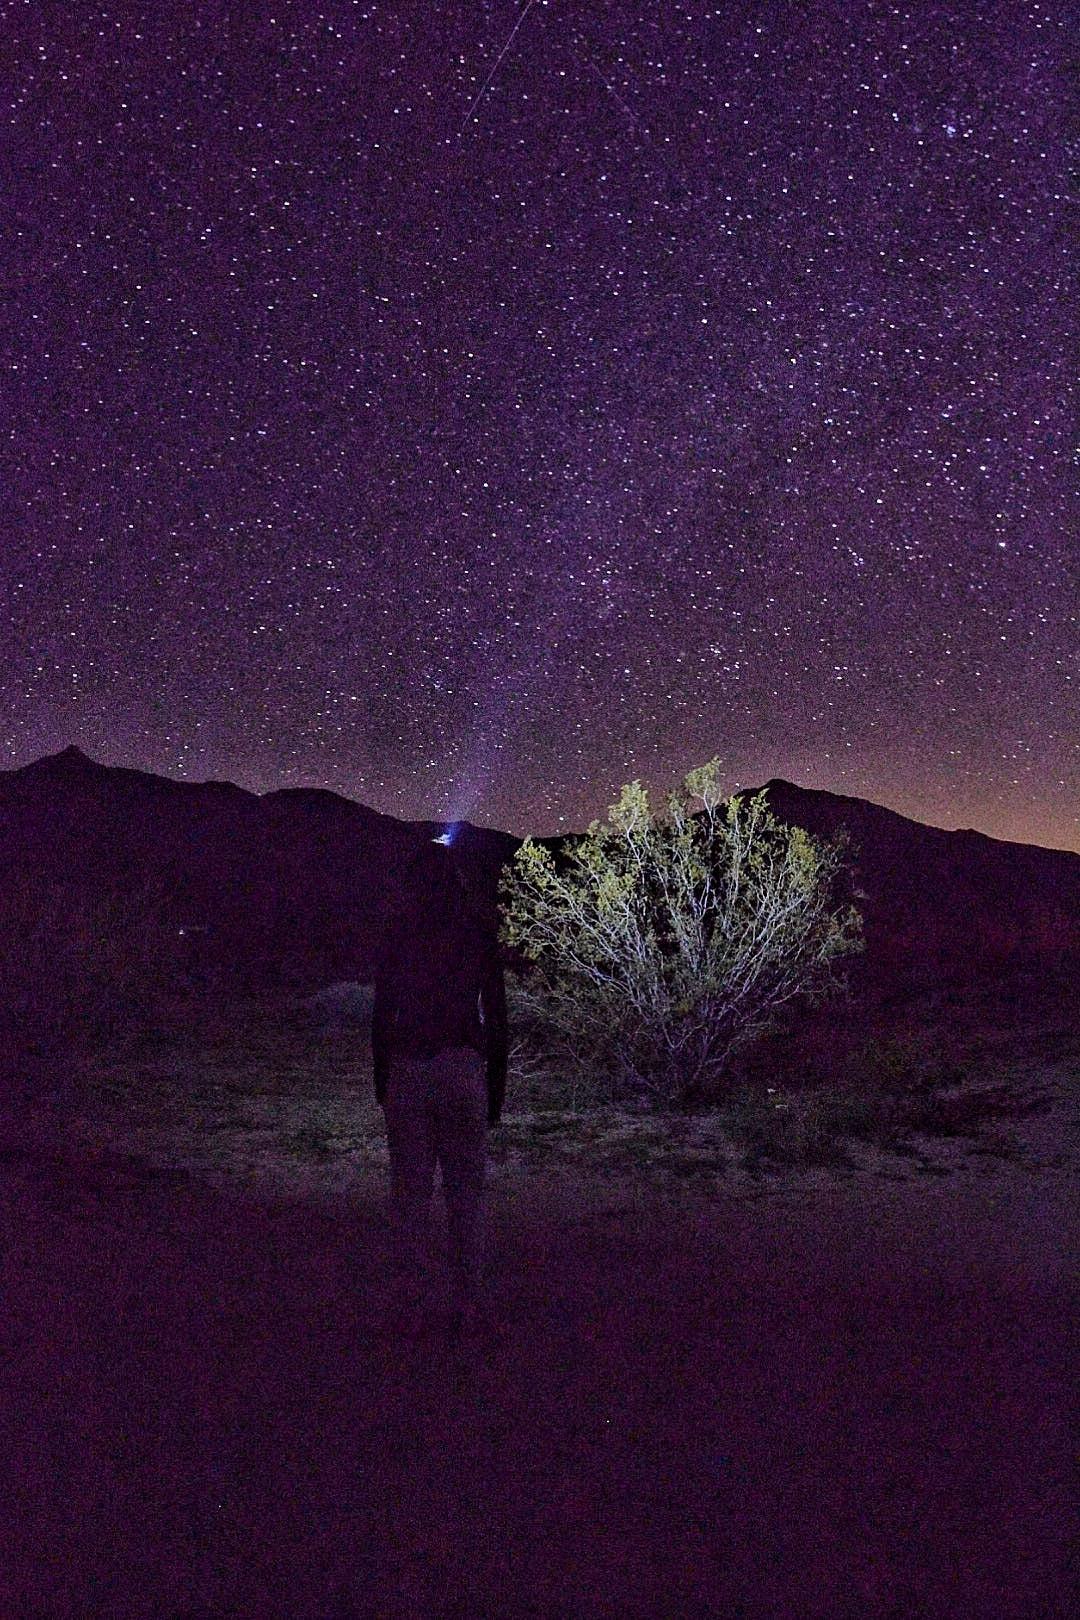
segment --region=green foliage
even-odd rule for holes
[[[863,946],[858,911],[833,905],[834,884],[843,863],[846,842],[824,843],[774,820],[761,793],[749,800],[719,795],[717,759],[688,773],[681,788],[668,795],[666,818],[654,816],[640,782],[625,785],[606,826],[594,821],[585,834],[564,842],[558,861],[544,845],[527,838],[501,879],[502,939],[522,963],[509,1002],[531,1048],[551,1051],[557,1064],[605,1077],[611,1098],[641,1097],[665,1106],[715,1091],[736,1052],[771,1027],[780,1009],[798,995],[817,1000],[834,988],[833,963]]]

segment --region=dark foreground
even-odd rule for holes
[[[153,1178],[117,1164],[50,1163],[10,1152],[0,1170],[3,1211],[0,1416],[0,1611],[6,1616],[556,1617],[1054,1617],[1078,1614],[1076,1185],[990,1164],[969,1179],[827,1190],[814,1196],[672,1201],[650,1195],[614,1214],[556,1199],[546,1212],[495,1208],[489,1286],[504,1342],[462,1376],[439,1333],[413,1350],[379,1349],[369,1326],[387,1251],[380,1205],[343,1217],[305,1206],[269,1208],[179,1178]]]

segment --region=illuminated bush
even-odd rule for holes
[[[749,800],[719,796],[717,760],[691,771],[667,801],[667,817],[652,816],[647,795],[638,782],[624,786],[606,827],[595,821],[585,834],[564,841],[557,854],[528,838],[500,879],[501,939],[518,958],[509,1002],[529,1043],[552,1054],[557,1066],[605,1075],[610,1101],[642,1098],[663,1107],[716,1095],[734,1055],[772,1026],[781,1008],[799,996],[815,1002],[837,987],[833,964],[862,946],[860,915],[834,899],[845,851],[843,838],[828,844],[773,819],[761,793]]]

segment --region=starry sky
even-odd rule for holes
[[[538,835],[583,827],[637,777],[659,798],[694,765],[719,754],[727,790],[777,777],[871,799],[929,823],[1080,850],[1080,609],[1074,240],[1077,84],[1069,6],[1023,0],[777,0],[695,5],[688,0],[481,0],[433,5],[361,0],[178,0],[171,5],[0,0],[2,170],[0,346],[0,764],[9,769],[74,743],[102,762],[250,787],[326,786],[400,818],[460,819]]]

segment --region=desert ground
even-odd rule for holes
[[[432,1257],[430,1330],[413,1344],[374,1331],[388,1276],[386,1149],[365,1041],[352,1031],[285,1029],[266,1016],[241,1030],[193,1026],[149,1043],[10,1075],[0,1122],[0,1593],[4,1616],[305,1617],[773,1617],[960,1616],[1051,1620],[1080,1613],[1077,1371],[1080,1366],[1080,1038],[1013,1031],[988,1045],[1018,1109],[960,1134],[855,1144],[839,1163],[777,1164],[746,1155],[706,1116],[659,1122],[610,1109],[587,1117],[524,1109],[513,1093],[491,1142],[488,1333],[470,1356],[455,1355],[440,1318],[443,1236]]]

